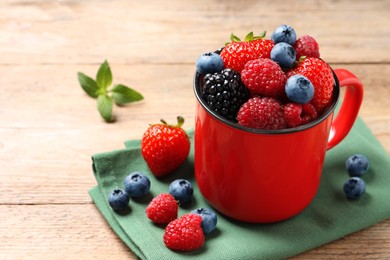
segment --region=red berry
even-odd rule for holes
[[[286,122],[287,127],[291,128],[294,127],[300,126],[310,122],[316,118],[317,117],[317,113],[315,109],[310,103],[301,105],[302,104],[292,103],[288,103],[283,106],[284,115]]]
[[[319,47],[319,46],[315,39],[309,35],[305,35],[297,39],[293,46],[296,52],[296,59],[298,62],[301,56],[320,58]]]
[[[312,104],[319,114],[330,104],[332,97],[333,90],[334,86],[334,79],[332,71],[328,64],[324,61],[318,58],[306,58],[298,64],[298,66],[288,73],[286,77],[289,77],[296,74],[300,74],[308,78],[312,83],[314,87],[314,94],[313,98],[309,103]]]
[[[310,103],[306,103],[308,104],[303,104],[302,107],[304,115],[303,119],[303,123],[305,124],[312,121],[318,117],[318,114],[316,110],[312,104]]]
[[[293,103],[287,103],[283,108],[286,121],[287,127],[293,127],[300,126],[302,123],[301,112],[302,114],[302,106],[301,104]]]
[[[145,211],[148,218],[154,222],[154,223],[161,224],[167,224],[177,218],[178,210],[178,204],[174,197],[171,194],[167,193],[163,193],[161,194],[160,194],[154,198],[152,200],[147,207]]]
[[[238,113],[237,119],[239,124],[247,127],[259,129],[267,129],[271,130],[282,129],[286,127],[286,124],[284,116],[282,107],[278,101],[272,98],[266,97],[255,97],[248,100],[240,109]]]
[[[205,239],[203,231],[201,227],[202,219],[201,215],[189,213],[184,215],[178,219],[175,220],[169,223],[166,228],[163,237],[163,241],[167,247],[173,250],[182,251],[190,251],[195,250],[201,247],[204,243],[204,239]]]
[[[232,42],[227,45],[221,52],[220,55],[224,63],[224,67],[233,69],[239,72],[241,72],[247,62],[254,59],[261,58],[270,58],[270,53],[274,45],[274,44],[271,40],[259,38],[262,36],[257,37],[253,36],[253,33],[249,33],[243,42],[238,38],[232,34],[231,38]]]
[[[259,59],[252,60],[246,63],[244,68],[241,73],[241,79],[244,84],[250,91],[252,95],[259,95],[278,98],[284,96],[284,90],[287,79],[284,73],[279,65],[275,62],[270,59],[266,58],[261,58]]]
[[[184,122],[184,118],[178,117],[178,125],[169,125],[164,121],[160,124],[151,125],[146,131],[143,136],[141,144],[142,151],[142,155],[153,174],[158,177],[165,175],[177,169],[182,164],[189,154],[190,148],[190,140],[186,133],[181,127]]]

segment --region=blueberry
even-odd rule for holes
[[[275,29],[271,36],[271,39],[275,44],[280,42],[284,42],[289,44],[292,45],[295,43],[296,39],[296,34],[295,30],[291,27],[287,25],[281,25]]]
[[[296,53],[293,47],[289,44],[284,42],[282,42],[275,44],[275,45],[272,49],[270,55],[271,59],[277,63],[278,63],[281,68],[287,69],[291,68],[294,64],[296,59]]]
[[[132,197],[140,197],[144,196],[149,192],[151,184],[149,178],[143,174],[139,172],[134,172],[130,174],[129,174],[124,180],[125,191]]]
[[[174,181],[169,185],[169,192],[175,199],[179,201],[180,204],[185,203],[191,200],[193,193],[193,189],[192,185],[188,180],[182,179],[178,179]]]
[[[192,211],[190,212],[192,213],[200,215],[202,217],[202,221],[201,226],[203,230],[204,234],[208,234],[212,232],[216,227],[217,223],[217,217],[216,213],[212,210],[207,208],[199,208]]]
[[[128,206],[128,204],[130,199],[129,195],[123,190],[118,188],[116,189],[115,189],[109,194],[108,201],[109,204],[113,210],[118,211],[125,210]]]
[[[347,159],[345,164],[346,168],[350,175],[351,176],[361,177],[362,176],[366,173],[369,167],[369,161],[367,157],[363,155],[359,154],[354,154]]]
[[[343,190],[348,199],[357,199],[361,197],[365,192],[365,188],[366,186],[365,181],[358,177],[350,177],[344,184]]]
[[[220,55],[216,53],[212,52],[208,52],[210,53],[205,53],[199,56],[196,62],[196,69],[198,73],[203,74],[219,72],[224,69],[224,64],[222,59]]]
[[[310,80],[305,77],[305,76],[298,74],[297,74],[288,78],[288,79],[285,86],[285,91],[288,98],[292,101],[301,104],[305,104],[307,103],[313,98],[314,94],[314,87]]]

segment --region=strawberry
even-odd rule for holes
[[[171,194],[167,193],[162,193],[153,198],[145,210],[147,217],[155,223],[160,224],[167,224],[177,218],[178,210],[178,204],[174,197]]]
[[[314,95],[309,104],[312,104],[319,114],[330,104],[332,98],[332,94],[334,86],[334,79],[332,71],[328,64],[324,61],[318,58],[304,58],[294,69],[287,73],[287,79],[291,76],[296,74],[300,74],[306,77],[310,80],[314,87]]]
[[[157,177],[163,176],[177,169],[182,164],[189,154],[190,148],[190,140],[186,133],[181,127],[184,122],[184,118],[179,116],[177,125],[169,125],[163,120],[161,120],[162,123],[152,125],[147,129],[142,138],[141,145],[142,155],[153,174]]]
[[[259,36],[254,36],[252,31],[246,37],[244,41],[241,41],[238,37],[231,33],[231,43],[228,43],[226,47],[221,51],[220,55],[224,63],[224,68],[230,68],[236,71],[241,72],[247,62],[254,59],[261,58],[270,58],[270,53],[274,45],[272,41],[268,39],[263,39],[265,32]]]
[[[296,60],[299,61],[299,60],[302,56],[319,58],[320,56],[319,50],[319,46],[315,39],[309,35],[305,35],[297,39],[293,46],[296,52]]]
[[[280,103],[276,100],[272,98],[266,97],[253,97],[246,102],[240,109],[238,113],[237,119],[239,124],[248,127],[259,129],[270,129],[268,130],[284,129],[286,126],[286,124],[283,112],[283,108]]]
[[[204,243],[204,239],[205,239],[203,231],[201,227],[202,218],[199,214],[188,213],[173,221],[168,224],[166,228],[163,236],[163,240],[166,246],[172,250],[183,251],[190,251],[195,250],[201,247]]]
[[[314,107],[309,103],[305,104],[292,103],[288,103],[283,106],[284,117],[285,117],[287,127],[296,127],[310,122],[316,118],[317,117],[317,113]]]
[[[246,63],[241,73],[241,79],[244,84],[250,91],[252,95],[259,95],[278,98],[284,96],[284,90],[287,79],[284,73],[279,65],[275,62],[268,58],[260,58],[258,59],[252,60]]]

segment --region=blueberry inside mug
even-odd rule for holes
[[[363,87],[361,81],[349,71],[344,69],[337,69],[333,71],[335,83],[332,101],[326,110],[316,119],[310,123],[293,128],[278,130],[264,130],[248,128],[232,122],[210,110],[200,96],[200,87],[203,75],[195,72],[193,88],[197,100],[196,105],[194,147],[194,164],[195,178],[201,193],[212,206],[221,213],[236,220],[255,223],[272,223],[288,219],[300,213],[309,205],[318,191],[326,152],[342,141],[351,129],[356,118],[363,98]],[[345,89],[343,101],[340,100],[340,87]],[[342,102],[336,117],[334,112],[338,102]]]

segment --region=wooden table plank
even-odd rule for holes
[[[202,52],[219,48],[227,41],[231,32],[241,36],[252,30],[258,33],[266,30],[270,33],[274,28],[284,22],[294,26],[299,35],[311,34],[318,39],[323,57],[329,62],[390,62],[390,47],[388,43],[390,33],[389,22],[390,3],[386,0],[364,1],[292,1],[286,4],[284,0],[250,1],[182,1],[178,0],[162,1],[156,0],[135,2],[126,0],[108,1],[74,1],[70,0],[60,1],[20,1],[6,0],[0,7],[0,23],[2,31],[0,42],[1,64],[61,63],[96,63],[105,58],[118,63],[193,63],[196,57]]]
[[[103,218],[93,204],[75,204],[73,205],[38,205],[20,206],[8,205],[6,206],[0,205],[0,249],[0,259],[109,259],[124,259],[135,259],[134,255],[109,227]]]
[[[0,259],[68,259],[81,258],[112,259],[135,258],[133,253],[117,238],[93,204],[86,191],[97,183],[91,173],[91,154],[122,148],[125,140],[141,137],[148,124],[163,118],[173,121],[179,113],[186,118],[185,128],[193,127],[195,100],[192,90],[192,80],[195,60],[200,53],[218,48],[226,42],[231,32],[241,36],[251,30],[258,34],[266,28],[269,33],[281,23],[292,24],[299,34],[312,34],[320,43],[322,57],[335,68],[343,67],[352,71],[361,79],[365,87],[365,96],[360,115],[386,150],[390,154],[390,80],[388,76],[390,72],[390,2],[386,0],[365,1],[361,0],[315,1],[287,2],[283,0],[244,1],[221,1],[213,0],[185,1],[175,0],[159,1],[97,0],[87,1],[65,0],[4,0],[0,6],[0,138]],[[96,101],[84,94],[77,82],[76,74],[79,70],[93,76],[103,59],[108,59],[114,74],[114,82],[128,84],[143,93],[146,99],[139,103],[114,109],[117,121],[111,124],[104,123],[96,111]],[[390,219],[374,226],[300,255],[295,259],[390,259]]]
[[[32,205],[28,206],[8,205],[0,205],[0,220],[0,259],[107,259],[107,255],[111,259],[135,259],[134,255],[109,227],[94,205],[90,204],[56,205]],[[390,254],[390,232],[390,219],[370,228],[358,232],[336,241],[302,254],[292,259],[387,259]]]

